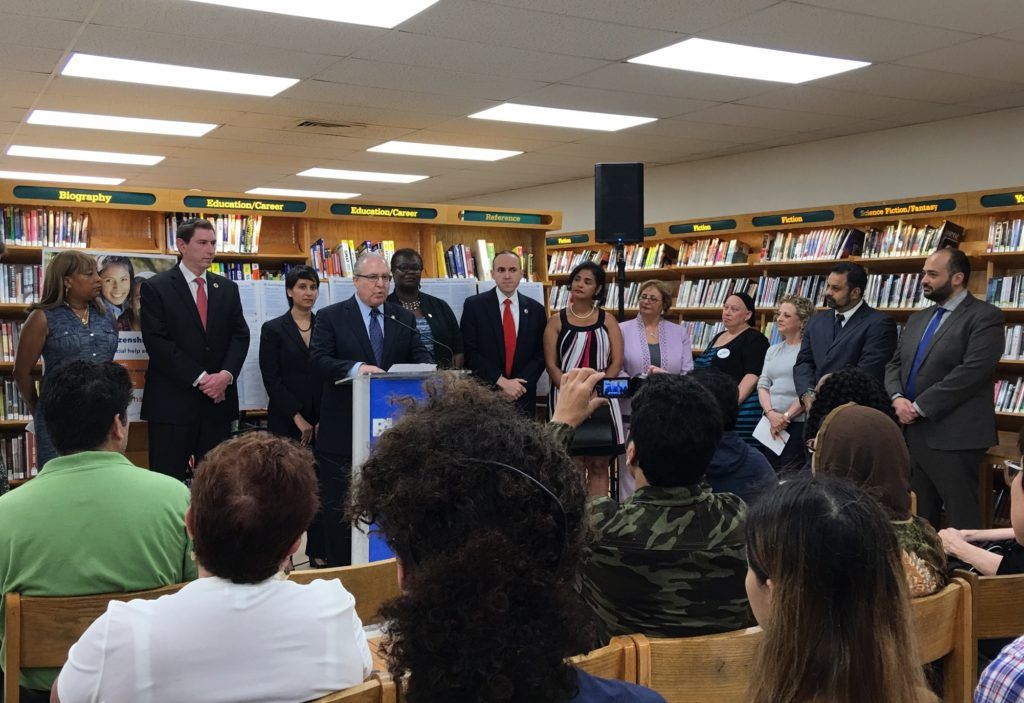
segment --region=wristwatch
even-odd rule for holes
[[[791,420],[790,413],[787,411],[783,413],[783,416],[787,422]]]

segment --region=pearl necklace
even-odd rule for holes
[[[592,303],[591,309],[586,313],[582,315],[575,312],[574,307],[574,303],[570,303],[567,309],[570,314],[575,317],[579,319],[585,319],[593,313],[596,308],[596,303]]]

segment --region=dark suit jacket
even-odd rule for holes
[[[310,352],[314,370],[324,382],[320,418],[321,426],[317,441],[317,451],[352,456],[352,384],[335,385],[336,381],[346,378],[354,365],[361,362],[376,365],[366,328],[354,296],[346,300],[323,308],[318,315],[311,339]],[[396,363],[433,363],[433,359],[421,342],[413,314],[400,306],[385,302],[383,306],[384,322],[384,344],[382,368],[386,370]],[[408,328],[392,320],[391,316],[404,323]]]
[[[885,373],[885,366],[892,357],[897,341],[896,323],[890,316],[875,309],[864,303],[846,323],[838,335],[834,334],[835,311],[831,310],[821,311],[812,316],[806,325],[801,346],[793,371],[795,386],[798,396],[812,390],[822,376],[850,366],[859,367],[882,381]]]
[[[250,334],[244,318],[236,283],[207,271],[208,317],[207,329],[203,329],[194,300],[179,266],[142,282],[141,329],[149,359],[141,415],[142,419],[161,423],[194,424],[207,421],[230,422],[238,417],[237,385],[228,385],[225,401],[216,404],[192,384],[203,373],[214,373],[225,370],[231,373],[236,382],[248,352]]]
[[[314,425],[319,421],[322,386],[319,377],[315,377],[309,351],[290,312],[266,322],[262,326],[259,357],[261,375],[268,394],[268,428],[271,433],[298,439],[301,435],[294,422],[294,415],[299,412],[306,421]],[[311,324],[315,330],[316,318],[314,314]]]
[[[930,448],[940,450],[986,449],[997,443],[993,396],[993,376],[1004,347],[1004,315],[1000,309],[968,294],[935,332],[926,350],[915,381],[916,401],[924,416],[906,428],[907,433],[920,433]],[[902,394],[921,339],[934,314],[936,305],[912,314],[899,340],[899,346],[886,370],[885,385],[889,395]]]
[[[504,374],[505,364],[504,336],[496,288],[487,292],[469,297],[464,303],[461,325],[465,355],[465,368],[473,372],[475,376],[488,385],[495,386],[498,378]],[[517,291],[519,307],[519,324],[515,354],[512,367],[512,376],[526,380],[526,392],[516,403],[519,410],[530,417],[534,416],[536,401],[536,385],[545,368],[543,350],[543,333],[548,319],[543,305]]]

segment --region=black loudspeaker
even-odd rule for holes
[[[600,163],[595,165],[595,225],[596,241],[602,243],[634,243],[643,241],[643,163]]]

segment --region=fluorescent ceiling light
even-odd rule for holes
[[[615,131],[655,121],[654,118],[534,106],[511,103],[507,103],[468,116],[472,118],[583,129],[606,131]]]
[[[255,188],[246,191],[247,194],[292,197],[301,197],[331,199],[347,199],[357,197],[361,195],[360,193],[333,192],[323,191],[270,188]]]
[[[356,2],[352,0],[304,0],[299,2],[280,0],[191,0],[208,4],[308,18],[386,28],[392,28],[436,3],[439,0],[375,0],[375,2]]]
[[[210,69],[105,57],[86,54],[74,53],[62,71],[62,75],[68,76],[210,91],[263,96],[273,96],[298,83],[300,79],[284,78]]]
[[[133,154],[113,152],[95,151],[15,145],[11,145],[6,152],[10,156],[14,156],[79,161],[140,165],[154,165],[164,160],[164,156]]]
[[[148,133],[181,136],[202,136],[216,128],[216,124],[125,117],[45,110],[32,110],[27,120],[28,124],[46,125],[127,132]]]
[[[868,66],[869,62],[849,60],[761,48],[696,38],[692,38],[629,60],[629,62],[675,69],[745,78],[796,84]]]
[[[390,141],[383,144],[369,148],[368,151],[373,152],[430,157],[486,161],[496,161],[524,153],[521,151],[466,147],[399,141]]]
[[[124,182],[124,178],[118,178],[39,173],[0,170],[0,178],[18,180],[40,181],[66,183],[104,185],[116,186]]]
[[[299,176],[343,180],[395,183],[410,183],[426,179],[429,176],[375,172],[331,169],[323,168],[311,168],[297,174]]]

